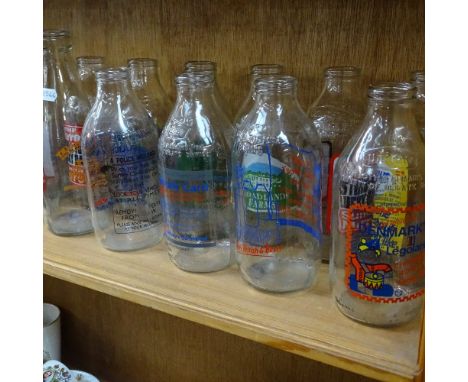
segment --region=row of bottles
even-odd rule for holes
[[[177,99],[171,112],[157,75],[157,62],[149,59],[131,59],[126,67],[104,69],[102,57],[81,57],[77,60],[82,84],[96,83],[96,93],[89,84],[85,96],[71,54],[69,34],[63,31],[45,31],[44,36],[44,196],[50,230],[60,236],[93,232],[105,248],[116,251],[130,251],[154,245],[165,236],[170,258],[181,269],[194,272],[212,272],[228,267],[236,260],[243,278],[258,289],[285,293],[314,285],[322,258],[330,255],[330,278],[336,303],[343,313],[356,320],[375,325],[393,325],[408,321],[421,309],[424,287],[424,145],[418,129],[424,118],[424,73],[415,74],[416,86],[409,83],[385,83],[369,87],[367,112],[359,96],[360,70],[353,67],[328,68],[325,72],[325,86],[321,95],[305,114],[297,100],[297,79],[284,73],[282,65],[256,65],[251,68],[252,82],[250,93],[234,119],[216,84],[216,65],[207,61],[190,61],[176,78]]]

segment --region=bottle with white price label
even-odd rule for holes
[[[71,53],[72,46],[69,32],[62,30],[45,30],[43,34],[44,48],[44,96],[43,100],[44,112],[44,154],[43,158],[44,178],[44,202],[46,209],[47,220],[50,230],[57,235],[81,235],[92,231],[91,217],[86,192],[86,185],[80,145],[82,127],[90,107],[87,99],[80,89],[76,66]]]

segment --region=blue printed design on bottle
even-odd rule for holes
[[[301,149],[291,145],[280,145],[276,148],[278,152],[290,152],[289,157],[285,157],[280,160],[272,156],[273,147],[266,145],[263,153],[245,153],[241,162],[235,167],[236,185],[235,189],[236,205],[238,250],[244,254],[268,256],[283,250],[289,234],[296,229],[301,231],[319,241],[321,237],[320,230],[320,176],[321,168],[314,152]],[[262,250],[252,249],[251,246],[258,247],[267,247]]]

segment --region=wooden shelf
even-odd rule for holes
[[[329,291],[327,266],[323,264],[317,285],[311,290],[279,295],[265,293],[255,290],[243,281],[235,266],[223,271],[209,274],[194,274],[179,270],[170,261],[163,243],[150,249],[129,253],[116,253],[101,249],[92,235],[77,237],[56,237],[44,227],[44,274],[82,286],[185,319],[233,334],[311,359],[369,377],[384,381],[410,381],[418,379],[421,371],[421,318],[399,328],[383,329],[364,326],[347,319],[336,308]]]

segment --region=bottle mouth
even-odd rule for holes
[[[331,67],[327,67],[324,71],[324,76],[327,78],[350,78],[359,77],[361,74],[361,69],[353,66],[335,66]]]
[[[68,30],[52,29],[47,29],[43,30],[43,38],[49,40],[55,40],[63,38],[70,37],[70,33]]]
[[[186,71],[189,72],[210,71],[215,72],[216,70],[216,63],[211,61],[187,61],[184,66]]]
[[[76,58],[76,60],[77,64],[81,66],[94,65],[100,65],[104,64],[104,57],[102,56],[80,56]]]
[[[375,100],[390,101],[394,101],[407,100],[414,99],[416,94],[416,88],[413,84],[406,82],[383,82],[375,85],[370,85],[368,92],[368,97]]]
[[[252,76],[279,74],[283,73],[284,67],[280,64],[256,64],[252,66],[251,65],[250,71]]]
[[[425,81],[425,71],[423,70],[419,70],[411,72],[411,80],[416,83],[424,83]]]
[[[95,75],[97,80],[98,81],[100,82],[105,81],[124,81],[129,79],[129,73],[128,68],[124,67],[112,67],[110,68],[103,69],[96,71]]]
[[[297,84],[297,80],[295,77],[287,75],[272,75],[268,76],[264,76],[254,80],[254,84],[256,93],[269,93],[267,92],[278,93],[289,92],[295,90]]]
[[[132,58],[127,61],[127,63],[128,67],[133,68],[150,68],[157,67],[158,65],[158,60],[150,58]]]
[[[212,71],[202,71],[198,72],[185,72],[178,75],[175,79],[175,83],[177,87],[187,87],[193,89],[203,87],[209,87],[213,85],[214,81],[214,76]]]

